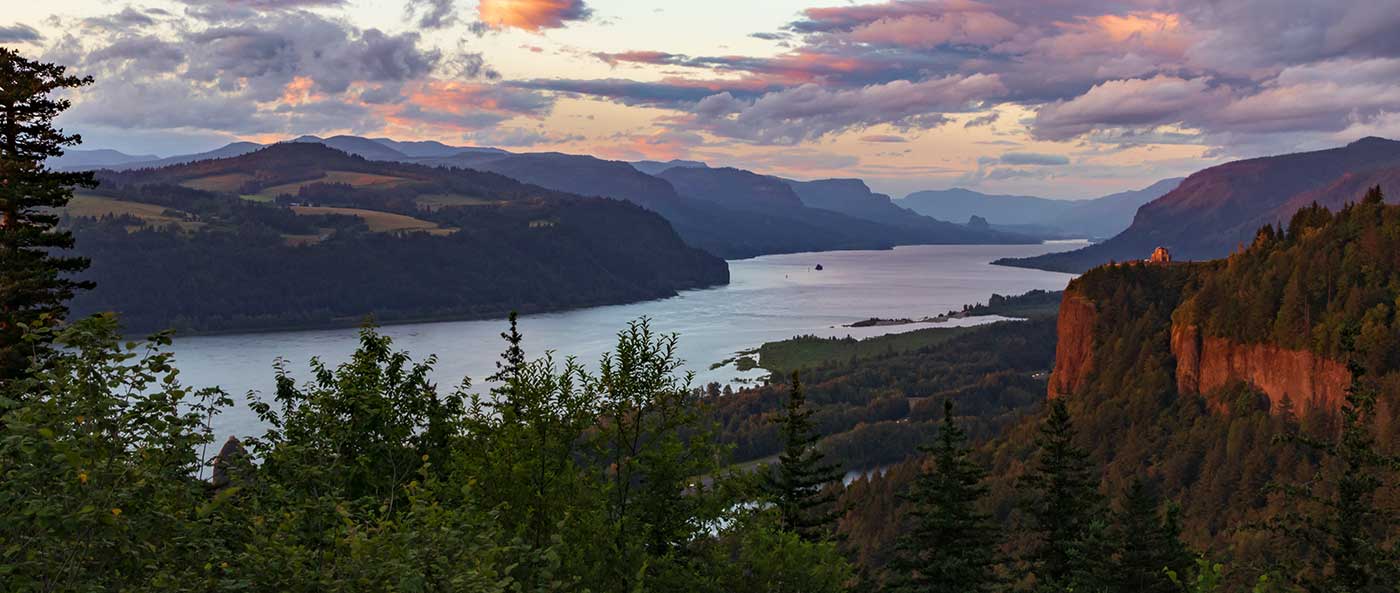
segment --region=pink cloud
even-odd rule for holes
[[[1183,122],[1194,112],[1217,109],[1229,101],[1227,89],[1212,89],[1207,79],[1203,77],[1188,79],[1171,76],[1159,75],[1149,79],[1110,80],[1096,85],[1087,92],[1070,100],[1053,102],[1039,109],[1031,130],[1035,136],[1050,139],[1066,139],[1102,128],[1120,127],[1125,128],[1158,126]]]
[[[564,27],[568,22],[586,20],[592,15],[584,0],[479,0],[478,11],[481,22],[489,27],[498,29],[516,28],[532,32],[539,32],[545,29]]]
[[[915,15],[881,19],[855,27],[843,37],[855,42],[909,47],[930,48],[945,44],[964,45],[991,45],[1009,39],[1020,28],[1016,24],[998,15],[988,12],[955,12],[941,15]]]

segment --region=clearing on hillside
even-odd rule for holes
[[[236,193],[244,183],[254,179],[253,175],[246,173],[230,173],[186,180],[180,183],[181,186],[204,191],[227,193]]]
[[[202,227],[205,223],[186,219],[181,217],[195,218],[192,215],[162,206],[137,202],[123,201],[93,194],[77,193],[64,209],[70,216],[99,218],[107,215],[118,216],[128,215],[141,219],[145,224],[153,226],[163,226],[174,224],[187,231]]]
[[[481,198],[452,194],[423,194],[414,199],[418,206],[434,211],[449,207],[490,205],[498,202]]]
[[[316,183],[343,183],[357,188],[372,187],[390,187],[413,180],[400,177],[345,171],[327,171],[323,177],[268,187],[249,197],[255,196],[265,200],[271,200],[282,194],[296,195],[301,187]]]
[[[355,216],[365,221],[371,231],[376,232],[423,231],[436,235],[448,235],[457,229],[441,227],[436,223],[400,214],[353,208],[331,207],[295,206],[291,209],[298,214],[308,215],[335,214]]]

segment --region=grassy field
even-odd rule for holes
[[[419,206],[431,210],[437,210],[448,207],[465,206],[473,206],[488,205],[496,203],[495,201],[487,200],[481,198],[450,194],[425,194],[417,197],[415,201]]]
[[[79,193],[74,196],[65,209],[71,216],[99,218],[108,215],[118,216],[125,215],[133,216],[152,226],[163,226],[174,223],[186,231],[201,227],[205,223],[188,221],[178,217],[168,215],[166,211],[174,211],[161,206],[135,202],[122,201],[96,195]]]
[[[808,336],[763,344],[759,349],[759,366],[772,372],[785,373],[822,364],[847,361],[875,356],[887,353],[908,351],[943,342],[972,331],[974,327],[936,327],[858,340],[852,339],[833,339]]]
[[[324,177],[274,186],[266,188],[252,196],[267,200],[271,200],[282,194],[296,195],[301,187],[315,183],[341,183],[350,185],[357,188],[368,187],[388,187],[410,181],[401,177],[397,177],[345,171],[327,171]]]
[[[376,232],[419,231],[425,231],[431,234],[444,235],[452,233],[455,229],[441,227],[436,223],[400,214],[353,208],[296,206],[291,209],[298,214],[310,215],[329,214],[349,215],[358,217],[365,221],[371,231]]]
[[[180,185],[191,188],[205,191],[231,193],[237,192],[244,183],[253,179],[252,174],[242,173],[229,173],[231,174],[216,175],[183,181]]]

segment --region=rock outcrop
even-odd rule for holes
[[[1049,381],[1048,395],[1052,399],[1073,393],[1083,386],[1093,366],[1093,353],[1095,341],[1096,310],[1092,300],[1074,291],[1072,286],[1064,292],[1058,315],[1058,336],[1055,365]]]
[[[1275,411],[1286,397],[1300,414],[1319,409],[1332,410],[1340,409],[1351,381],[1350,373],[1345,364],[1305,351],[1287,349],[1265,344],[1241,344],[1219,337],[1203,336],[1195,325],[1174,325],[1171,334],[1171,351],[1176,360],[1176,380],[1178,392],[1185,394],[1207,394],[1236,382],[1244,382],[1267,394]]]

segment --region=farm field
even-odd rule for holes
[[[228,193],[237,192],[244,183],[253,179],[253,175],[246,173],[230,173],[187,180],[180,183],[182,186],[204,191]]]
[[[168,214],[177,211],[158,205],[118,200],[92,194],[78,193],[71,199],[65,210],[70,216],[98,218],[109,215],[116,216],[129,215],[140,219],[148,225],[161,226],[175,224],[188,231],[202,227],[206,223],[188,220]]]
[[[266,188],[259,192],[243,197],[263,201],[269,201],[283,194],[296,195],[301,187],[315,183],[338,183],[347,184],[357,188],[368,187],[386,187],[408,182],[413,180],[399,177],[344,171],[327,171],[323,177],[279,185]]]
[[[424,231],[437,235],[445,235],[453,232],[457,229],[444,228],[435,223],[400,214],[362,209],[338,207],[295,206],[291,209],[298,214],[308,215],[335,214],[354,216],[358,217],[365,221],[371,231],[376,232]]]

